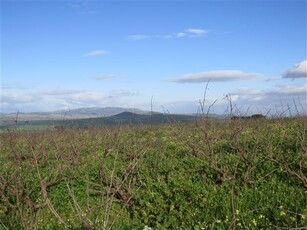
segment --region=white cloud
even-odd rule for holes
[[[253,102],[262,100],[263,99],[266,97],[266,93],[262,90],[253,88],[241,88],[237,91],[236,91],[232,94],[231,95],[237,99],[253,101]]]
[[[268,90],[263,90],[248,88],[239,89],[231,94],[233,96],[237,96],[238,100],[236,101],[236,105],[240,113],[245,113],[248,109],[250,113],[257,112],[271,111],[270,112],[271,115],[285,115],[302,114],[306,114],[307,108],[307,84],[300,84],[296,85],[280,85],[275,88]]]
[[[192,29],[188,29],[184,31],[189,35],[187,36],[194,37],[201,37],[205,36],[208,32],[208,30],[199,29],[195,29],[191,28]]]
[[[163,35],[157,35],[158,38],[166,39],[170,39],[174,37],[174,35],[172,34],[167,34]]]
[[[60,98],[76,103],[78,102],[79,103],[96,102],[103,101],[107,98],[107,95],[105,93],[97,92],[77,92],[77,93],[65,95],[61,95]]]
[[[42,93],[44,95],[55,95],[53,96],[60,95],[64,95],[75,94],[80,92],[82,91],[76,90],[60,89],[53,89],[51,90],[47,90]]]
[[[190,38],[202,37],[206,36],[209,31],[207,30],[196,28],[190,28],[183,31],[178,32],[174,33],[163,34],[153,35],[136,34],[127,36],[127,39],[132,41],[141,40],[152,38],[168,39],[173,38],[181,38],[185,37]]]
[[[177,37],[181,38],[187,36],[187,34],[183,32],[179,32],[178,34],[177,32]]]
[[[283,80],[279,77],[269,77],[265,79],[266,82],[277,81]]]
[[[235,92],[233,93],[240,96],[240,98],[254,100],[259,97],[263,98],[280,97],[289,96],[287,97],[303,96],[307,96],[306,94],[307,90],[307,84],[300,84],[296,85],[280,85],[275,87],[277,88],[268,90],[263,90],[251,88],[242,88]]]
[[[299,84],[295,85],[281,85],[270,89],[248,88],[241,88],[230,92],[230,97],[226,98],[224,94],[219,97],[213,97],[207,94],[204,112],[207,112],[210,106],[209,113],[230,114],[230,109],[229,98],[231,98],[233,109],[233,113],[239,115],[249,115],[259,113],[270,116],[290,115],[301,114],[306,114],[307,110],[307,97],[306,93],[307,87],[306,83],[302,85]],[[154,109],[155,111],[175,113],[195,113],[200,112],[200,104],[201,98],[192,100],[181,101],[177,100],[169,101],[165,97],[166,101],[154,101]],[[140,107],[146,108],[149,104],[145,104]]]
[[[306,78],[307,76],[307,60],[304,60],[297,64],[289,70],[288,70],[284,73],[282,77],[285,78],[289,78],[293,79],[300,78]]]
[[[85,57],[96,56],[105,55],[109,53],[108,51],[102,50],[95,50],[93,51],[92,51],[83,55]]]
[[[278,88],[278,92],[281,94],[299,94],[303,93],[307,94],[307,84],[304,84],[300,85],[287,85],[277,86]]]
[[[204,72],[200,73],[196,73],[186,74],[178,78],[172,79],[171,80],[171,81],[181,83],[199,83],[211,81],[211,82],[224,81],[243,80],[252,79],[258,77],[262,76],[261,75],[257,73],[245,73],[241,71],[237,70],[216,70],[214,71]]]
[[[143,40],[151,37],[152,36],[137,34],[133,35],[130,35],[126,38],[129,40],[134,40],[132,41],[139,40]]]
[[[13,112],[22,111],[20,112],[29,111],[31,111],[26,109],[30,107],[33,105],[35,106],[40,104],[42,99],[42,96],[32,93],[23,92],[23,93],[14,92],[0,91],[0,113],[5,112]],[[50,104],[46,103],[44,104],[48,105]]]
[[[112,78],[116,78],[120,76],[113,74],[106,74],[104,75],[99,75],[94,77],[95,80],[100,80]]]
[[[122,90],[107,92],[87,91],[64,89],[53,89],[40,92],[16,92],[0,91],[0,112],[14,112],[18,111],[25,112],[30,112],[49,111],[65,109],[70,108],[70,109],[82,107],[96,107],[115,106],[124,107],[130,103],[131,98],[139,95],[138,92]]]
[[[3,92],[0,92],[1,99],[1,103],[3,101],[5,101],[9,103],[20,102],[24,103],[33,101],[37,101],[38,98],[35,95],[31,94],[20,94],[8,92],[1,91]]]
[[[24,84],[19,82],[15,82],[11,83],[6,83],[0,84],[0,89],[2,90],[17,89],[25,89],[28,87]]]

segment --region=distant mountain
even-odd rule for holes
[[[102,111],[106,114],[110,114],[116,111],[122,111],[127,109],[121,108],[114,108],[110,107],[105,110],[102,108],[84,108],[75,110],[71,110],[64,115],[63,112],[41,113],[33,113],[15,114],[6,114],[7,116],[0,115],[0,131],[2,130],[14,128],[29,129],[55,128],[76,127],[84,128],[115,125],[130,125],[134,124],[141,125],[152,124],[150,125],[159,124],[167,124],[191,122],[196,122],[202,118],[198,115],[170,114],[166,114],[153,112],[153,113],[144,112],[141,110],[133,110],[140,113],[137,113],[126,111],[115,114],[111,116],[105,116],[99,115]],[[219,120],[223,117],[217,116],[208,116],[209,119]]]
[[[140,114],[138,114],[130,112],[122,112],[118,114],[111,116],[114,118],[118,118],[122,119],[120,118],[124,119],[133,118],[140,116]]]
[[[110,107],[90,107],[88,108],[80,108],[68,110],[62,110],[46,112],[32,112],[24,113],[20,112],[16,113],[0,113],[0,124],[9,124],[13,123],[17,120],[18,121],[28,121],[49,120],[57,120],[74,119],[89,118],[108,117],[125,112],[128,112],[136,114],[145,114],[149,112],[134,108]]]
[[[88,127],[106,125],[140,124],[159,124],[183,122],[193,122],[197,121],[202,117],[198,114],[165,114],[152,111],[152,112],[136,109],[117,107],[106,107],[102,108],[98,107],[94,107],[90,108],[80,108],[67,111],[40,112],[34,113],[0,113],[0,130],[3,129],[15,127],[23,128],[44,127]],[[206,117],[210,119],[220,120],[227,119],[227,117],[220,115],[210,114]]]
[[[105,116],[112,116],[120,113],[127,112],[139,114],[144,114],[148,112],[139,109],[133,108],[113,107],[89,107],[87,108],[80,108],[68,110],[55,111],[55,113],[59,113],[73,116],[77,116],[88,115],[92,116],[94,115],[98,117]]]

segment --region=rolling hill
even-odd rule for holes
[[[37,113],[30,113],[0,114],[0,128],[2,130],[15,128],[26,129],[37,129],[73,127],[88,127],[108,125],[146,124],[161,124],[166,123],[187,122],[196,121],[199,117],[199,115],[171,114],[164,114],[156,112],[149,112],[138,109],[134,109],[115,107],[106,107],[104,108],[82,108],[66,111],[60,111]],[[223,118],[222,116],[216,115],[210,115],[211,118],[216,119]]]

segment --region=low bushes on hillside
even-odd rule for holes
[[[154,126],[125,126],[113,128],[67,129],[48,131],[29,132],[16,130],[0,134],[0,229],[163,229],[250,229],[301,228],[307,226],[307,141],[307,119],[299,118],[273,119],[233,120],[221,122],[208,121],[204,119],[195,123]]]

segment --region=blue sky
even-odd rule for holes
[[[176,113],[196,113],[208,82],[209,84],[206,94],[206,109],[216,100],[212,112],[221,113],[227,112],[229,101],[224,97],[228,94],[235,105],[238,113],[259,112],[281,113],[290,107],[292,112],[307,113],[306,54],[306,0],[298,0],[209,1],[203,0],[179,1],[175,0],[161,1],[148,0],[142,1],[111,1],[75,0],[33,1],[1,0],[1,75],[0,108],[1,112],[14,112],[47,111],[85,107],[95,107],[116,106],[149,110],[152,98],[154,110],[159,111],[167,110]]]

